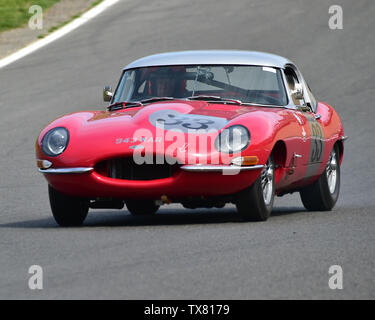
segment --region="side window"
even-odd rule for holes
[[[114,101],[130,101],[134,90],[135,71],[127,71],[124,75],[118,88],[116,92],[116,95]]]
[[[305,80],[307,91],[307,95],[308,93],[312,106],[313,110],[315,110],[316,112],[317,106],[317,101],[313,94],[312,93],[310,88],[308,84],[308,82],[307,84]]]
[[[292,68],[286,68],[285,70],[285,74],[290,91],[292,91],[292,92],[301,86],[301,85],[295,72]],[[294,97],[294,95],[292,95],[293,102],[296,106],[300,106],[304,104],[304,100],[302,99],[299,100]]]

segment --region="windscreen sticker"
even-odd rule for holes
[[[153,113],[149,116],[149,120],[152,125],[159,128],[170,131],[175,131],[187,133],[187,132],[192,133],[197,132],[202,133],[206,131],[211,132],[215,130],[217,131],[223,128],[228,122],[228,120],[224,118],[194,114],[184,114],[174,110],[160,110]]]
[[[263,67],[262,70],[264,71],[271,72],[276,74],[276,69],[269,67]]]

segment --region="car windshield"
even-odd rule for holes
[[[280,69],[271,67],[257,66],[211,65],[179,65],[177,66],[168,66],[146,67],[131,69],[124,72],[115,93],[112,103],[123,101],[140,101],[149,99],[150,102],[161,100],[155,98],[159,97],[168,99],[173,98],[179,99],[195,97],[197,99],[201,98],[209,101],[212,95],[214,102],[219,102],[220,98],[227,99],[232,99],[244,103],[283,106],[287,104],[287,99]]]

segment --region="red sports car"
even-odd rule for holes
[[[336,111],[328,104],[317,101],[295,64],[283,57],[261,52],[215,50],[174,52],[154,55],[137,60],[125,67],[115,91],[105,86],[103,96],[105,101],[110,101],[107,110],[77,112],[60,117],[41,131],[36,143],[36,156],[39,169],[48,181],[50,203],[53,215],[58,224],[64,226],[82,225],[90,208],[122,208],[126,205],[132,215],[150,215],[155,213],[161,205],[176,202],[187,208],[210,207],[222,207],[227,203],[235,204],[239,214],[244,220],[261,221],[267,219],[271,213],[275,196],[298,191],[307,210],[331,210],[337,201],[340,187],[340,166],[343,156],[345,138],[341,121]]]

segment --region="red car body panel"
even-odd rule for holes
[[[90,111],[74,113],[62,117],[50,123],[40,134],[36,143],[36,159],[51,161],[52,168],[95,167],[94,171],[88,173],[59,175],[55,174],[44,174],[49,184],[58,191],[74,196],[94,198],[98,197],[159,199],[163,195],[173,198],[200,196],[230,195],[240,191],[251,185],[259,176],[261,169],[241,172],[235,175],[224,175],[219,172],[187,172],[177,168],[171,177],[147,181],[114,179],[102,172],[98,164],[106,160],[133,156],[134,152],[141,152],[130,147],[142,144],[146,150],[151,150],[154,155],[158,154],[167,157],[173,157],[186,164],[207,163],[230,165],[232,159],[239,156],[257,156],[260,164],[265,164],[272,151],[275,151],[276,171],[276,193],[281,194],[298,189],[313,182],[323,173],[331,151],[336,141],[343,152],[342,136],[343,129],[339,116],[332,107],[324,103],[319,103],[316,114],[321,115],[320,119],[315,119],[315,114],[311,112],[303,112],[293,109],[278,107],[245,106],[198,101],[174,100],[165,102],[155,102],[143,107],[135,107],[114,111]],[[170,110],[183,114],[195,114],[223,118],[227,121],[224,128],[237,124],[244,126],[250,131],[251,141],[247,148],[240,153],[229,155],[222,154],[215,149],[213,142],[222,129],[213,132],[200,134],[180,132],[181,144],[177,141],[167,141],[168,131],[157,128],[150,123],[150,115],[161,110]],[[69,132],[70,139],[66,150],[58,157],[48,157],[41,150],[42,139],[49,130],[56,127],[65,127]],[[196,139],[208,137],[211,142],[204,151],[194,149],[194,153],[189,151]],[[177,148],[172,148],[173,142]]]

